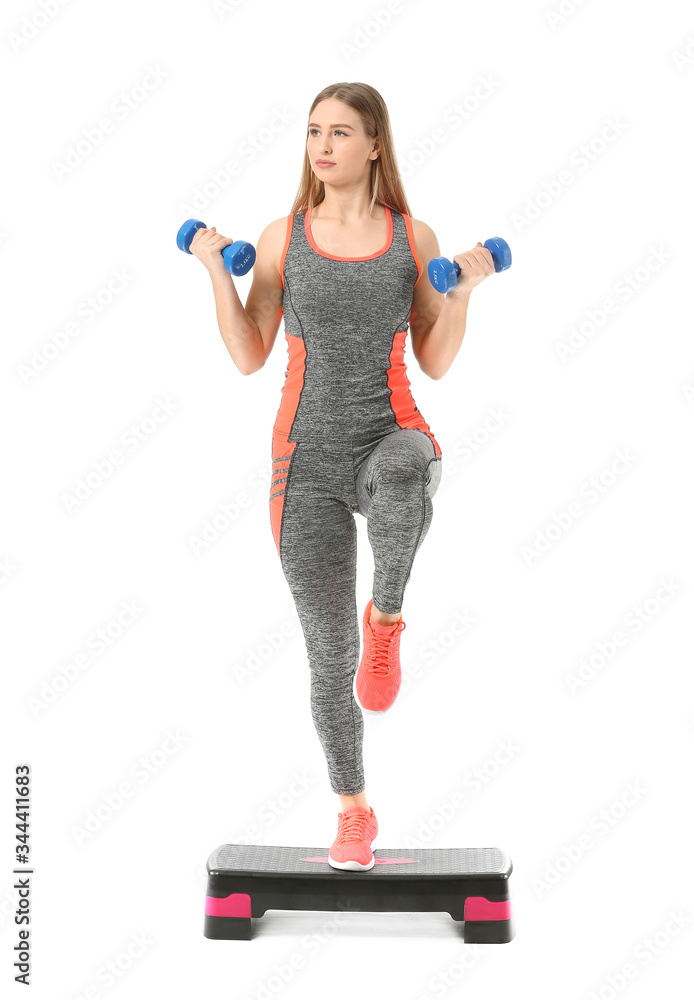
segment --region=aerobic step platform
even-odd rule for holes
[[[207,888],[204,936],[215,939],[252,940],[251,918],[259,918],[269,909],[364,912],[448,912],[455,921],[463,921],[463,942],[506,943],[513,939],[515,931],[509,879],[512,872],[511,859],[498,848],[375,850],[375,865],[368,871],[335,870],[328,862],[328,849],[254,845],[226,844],[216,849],[207,860]]]

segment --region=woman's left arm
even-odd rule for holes
[[[462,270],[455,288],[444,296],[433,286],[428,277],[428,263],[440,254],[437,238],[429,226],[420,221],[412,219],[413,233],[422,272],[415,288],[409,325],[414,356],[423,372],[436,381],[448,371],[460,348],[465,332],[469,299],[473,288],[495,270],[491,252],[480,243],[472,250],[454,257]]]

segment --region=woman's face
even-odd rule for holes
[[[372,139],[365,133],[359,115],[346,104],[335,99],[327,99],[316,105],[309,122],[307,137],[307,149],[313,170],[318,179],[329,182],[361,179],[370,172],[370,161],[378,156],[377,139]],[[320,160],[330,161],[334,166],[322,166]]]

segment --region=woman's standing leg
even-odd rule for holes
[[[364,790],[363,743],[363,715],[353,696],[352,682],[359,660],[359,626],[356,602],[356,573],[357,535],[353,512],[344,496],[345,485],[354,489],[350,448],[340,450],[275,439],[273,443],[273,482],[270,503],[274,532],[285,577],[291,590],[304,636],[311,674],[311,708],[313,721],[326,758],[331,788],[338,795],[356,795]]]

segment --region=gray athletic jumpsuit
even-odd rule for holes
[[[357,794],[365,788],[363,760],[363,715],[353,696],[353,679],[360,657],[361,621],[356,602],[357,531],[354,514],[365,516],[374,559],[373,603],[381,612],[399,614],[415,555],[432,522],[432,498],[441,480],[441,448],[413,400],[403,357],[414,288],[423,271],[414,244],[411,217],[385,206],[389,232],[383,249],[367,257],[351,258],[333,256],[317,248],[310,229],[310,211],[289,215],[282,257],[283,303],[288,362],[272,439],[272,476],[269,504],[271,526],[282,569],[292,593],[305,640],[311,674],[311,712],[326,759],[332,791],[341,795]]]

